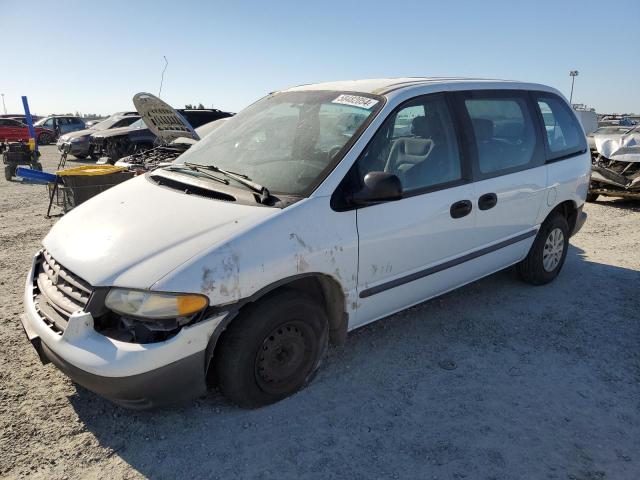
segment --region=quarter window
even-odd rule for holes
[[[539,96],[537,100],[537,105],[543,118],[547,143],[552,156],[550,157],[555,158],[569,154],[580,152],[586,149],[585,142],[585,136],[582,128],[573,114],[565,103],[559,99],[551,96]]]
[[[474,98],[466,99],[464,103],[469,116],[474,134],[478,157],[479,169],[481,174],[492,174],[498,172],[524,168],[533,161],[536,144],[535,128],[528,108],[528,104],[525,98],[521,96],[495,98]]]
[[[416,191],[454,182],[462,178],[461,163],[456,136],[445,98],[439,94],[423,97],[418,97],[391,114],[376,134],[358,161],[357,172],[361,181],[367,173],[374,171],[383,171],[393,173],[399,177],[405,192]]]

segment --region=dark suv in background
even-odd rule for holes
[[[114,128],[109,130],[93,133],[90,138],[94,156],[100,157],[107,156],[109,163],[114,163],[121,158],[141,151],[153,148],[157,143],[156,135],[149,130],[143,120],[139,119],[128,127],[122,128]],[[178,109],[177,111],[188,121],[192,128],[197,128],[207,123],[223,118],[229,118],[234,114],[216,109]]]
[[[36,122],[33,126],[46,128],[55,132],[55,137],[57,138],[61,135],[71,132],[85,129],[85,123],[81,118],[76,116],[56,115],[45,117]]]

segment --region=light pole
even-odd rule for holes
[[[4,98],[5,96],[5,94],[4,93],[0,93],[1,98],[2,96],[2,101],[4,113],[6,116],[7,112],[7,111]]]
[[[572,106],[572,99],[574,88],[575,76],[576,78],[579,74],[580,73],[576,70],[571,70],[569,74],[572,79],[571,91],[570,98],[570,103]]]

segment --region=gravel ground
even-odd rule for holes
[[[231,406],[215,391],[186,405],[152,412],[128,412],[73,384],[51,365],[42,366],[19,326],[24,280],[32,255],[55,219],[44,219],[47,201],[45,187],[0,181],[0,478],[111,478],[300,478],[579,479],[640,479],[640,205],[613,199],[587,205],[588,223],[573,240],[564,270],[554,284],[534,288],[519,282],[512,270],[500,273],[351,333],[345,347],[330,349],[329,358],[312,385],[291,398],[269,407],[247,412]],[[44,147],[44,170],[53,171],[57,161],[54,146]]]

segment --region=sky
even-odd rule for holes
[[[512,79],[546,84],[557,88],[568,97],[571,87],[570,70],[579,70],[572,102],[589,104],[600,113],[640,112],[640,67],[637,38],[640,31],[640,1],[623,2],[556,0],[516,1],[471,0],[379,2],[321,1],[148,1],[0,0],[0,33],[4,45],[0,68],[0,85],[9,113],[22,113],[21,95],[27,95],[33,114],[74,112],[107,114],[133,108],[131,97],[141,91],[158,94],[165,55],[168,60],[161,97],[176,108],[192,103],[236,112],[269,92],[299,84],[348,79],[411,76],[458,76]]]

